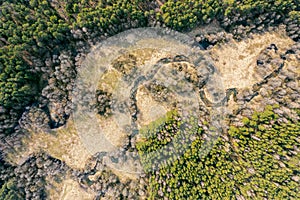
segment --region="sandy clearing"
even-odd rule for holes
[[[276,44],[279,50],[285,50],[294,43],[284,32],[268,32],[258,35],[254,35],[252,39],[248,39],[244,41],[239,42],[234,40],[227,44],[214,46],[210,51],[211,56],[214,63],[217,69],[220,73],[222,82],[225,89],[232,88],[244,88],[249,87],[258,82],[262,80],[255,76],[254,68],[255,68],[257,58],[262,50],[263,50],[269,46],[273,43]]]
[[[64,180],[62,184],[62,191],[60,195],[59,200],[93,200],[96,194],[93,191],[89,190],[85,190],[82,188],[80,186],[76,181],[69,179],[65,180]]]
[[[11,161],[16,164],[20,164],[26,160],[31,154],[43,151],[52,156],[65,162],[71,167],[76,169],[80,169],[84,168],[85,162],[88,158],[90,154],[83,145],[77,133],[72,120],[70,118],[67,124],[62,127],[57,129],[50,133],[32,133],[27,137],[23,137],[23,150],[17,152],[10,155]]]

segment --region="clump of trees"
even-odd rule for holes
[[[7,108],[21,108],[29,103],[37,92],[36,85],[36,79],[37,77],[35,73],[31,71],[30,66],[23,60],[22,56],[25,56],[20,52],[16,52],[11,49],[7,49],[1,48],[0,51],[1,56],[0,57],[1,72],[0,77],[0,104]]]
[[[102,33],[109,32],[116,33],[121,31],[122,27],[121,25],[126,23],[130,25],[132,22],[136,21],[136,26],[146,26],[146,18],[144,14],[144,11],[139,8],[139,6],[142,1],[138,0],[132,1],[124,0],[126,1],[102,1],[94,6],[89,6],[93,3],[87,4],[73,4],[73,8],[71,11],[76,18],[74,25],[80,27],[85,27],[91,29],[96,29]]]
[[[141,129],[140,132],[141,141],[137,143],[136,147],[139,152],[143,166],[146,172],[151,170],[161,168],[167,164],[171,163],[179,157],[191,145],[194,135],[200,133],[202,129],[198,126],[194,117],[191,117],[191,119],[187,120],[181,118],[176,110],[171,111],[167,112],[166,116],[160,118],[146,126]]]
[[[300,26],[300,10],[299,8],[297,12],[296,10],[290,12],[289,14],[289,18],[286,21],[287,27],[286,29],[288,34],[293,40],[298,41],[300,40],[299,28]]]
[[[11,179],[3,184],[0,190],[0,199],[5,200],[22,200],[26,197],[25,196],[22,191],[19,190],[16,186],[16,181],[13,179]]]
[[[0,104],[6,111],[4,121],[13,116],[9,113],[13,112],[15,117],[10,120],[9,128],[1,127],[1,132],[9,134],[12,130],[25,107],[36,101],[37,97],[41,90],[42,84],[46,80],[41,81],[42,74],[41,69],[44,65],[46,55],[51,55],[51,53],[61,49],[68,40],[69,32],[68,24],[60,17],[55,9],[53,9],[48,1],[38,0],[33,0],[29,1],[8,1],[1,3],[0,19],[1,17],[0,31]]]
[[[226,18],[230,18],[230,23],[227,24],[229,27],[241,24],[247,24],[249,20],[255,20],[260,14],[267,13],[273,13],[283,17],[286,17],[289,12],[294,10],[299,9],[299,3],[297,1],[293,0],[284,1],[280,0],[275,0],[269,1],[265,0],[255,1],[249,0],[245,1],[235,0],[218,1],[214,0],[202,1],[198,0],[194,1],[174,1],[168,0],[160,7],[160,11],[156,13],[156,18],[161,21],[168,26],[174,29],[179,30],[187,30],[195,27],[196,25],[208,23],[214,19],[222,21]]]
[[[211,0],[203,2],[204,1],[195,1],[190,0],[186,1],[167,1],[161,6],[160,11],[156,15],[157,19],[161,20],[168,26],[173,28],[177,30],[184,30],[188,29],[193,28],[198,24],[208,22],[221,12],[221,5],[219,1]]]
[[[226,140],[224,137],[219,137],[216,143],[207,156],[203,156],[201,148],[205,141],[200,136],[195,139],[185,153],[179,158],[169,161],[159,169],[155,169],[149,172],[149,199],[158,199],[164,197],[171,199],[229,199],[233,197],[244,197],[245,199],[262,198],[280,199],[291,198],[300,198],[299,193],[299,152],[299,145],[300,123],[294,123],[289,120],[286,123],[280,122],[278,115],[275,114],[272,106],[267,106],[263,112],[255,112],[252,117],[243,119],[243,126],[238,127],[234,126],[230,126]],[[159,136],[150,132],[150,138],[142,144],[139,144],[139,149],[142,159],[148,159],[148,165],[155,163],[155,159],[149,159],[147,155],[148,148],[142,148],[151,142],[152,147],[166,144],[159,141],[154,135]]]

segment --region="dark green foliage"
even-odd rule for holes
[[[142,128],[140,132],[140,135],[142,142],[137,143],[137,148],[140,154],[141,161],[146,171],[152,170],[154,168],[160,168],[165,165],[171,163],[184,153],[190,146],[192,142],[192,138],[194,134],[199,134],[202,130],[196,125],[196,121],[193,119],[187,120],[183,120],[179,118],[177,111],[171,111],[166,114],[166,116],[159,119],[147,126]]]
[[[169,0],[161,8],[161,12],[157,13],[157,19],[162,20],[167,26],[171,27],[176,30],[186,30],[194,27],[198,24],[204,23],[211,19],[215,18],[217,14],[219,14],[221,10],[221,4],[219,1],[211,0],[203,2],[204,1],[194,1],[190,0],[186,1],[173,1]]]
[[[35,66],[34,59],[36,56],[39,60],[43,60],[44,53],[48,52],[50,49],[54,50],[63,41],[64,41],[68,31],[69,33],[68,25],[59,18],[56,12],[47,1],[30,1],[29,5],[20,2],[16,3],[10,3],[6,2],[1,5],[0,17],[2,22],[0,26],[1,39],[0,52],[1,57],[0,80],[1,87],[0,100],[0,104],[5,106],[6,108],[17,107],[22,107],[32,101],[37,92],[35,83],[38,83],[38,78],[33,66]]]
[[[16,50],[21,50],[26,51],[30,54],[36,54],[40,56],[44,53],[47,47],[53,48],[64,40],[65,40],[68,35],[69,30],[67,22],[61,19],[56,10],[52,8],[52,7],[48,1],[37,0],[33,1],[31,0],[28,5],[20,3],[4,3],[1,7],[2,11],[0,15],[3,22],[0,28],[1,32],[1,36],[6,42],[6,46],[12,46]]]
[[[22,54],[16,51],[5,49],[0,49],[0,65],[1,69],[0,82],[0,104],[8,108],[14,108],[18,107],[21,108],[29,103],[37,93],[36,84],[36,74],[30,70],[30,66],[22,59]]]
[[[23,192],[22,192],[15,186],[16,182],[15,180],[11,179],[3,184],[0,190],[0,199],[3,200],[21,200],[25,199]]]
[[[209,22],[214,19],[218,19],[222,20],[225,16],[233,19],[237,18],[231,22],[230,27],[240,23],[247,23],[247,20],[255,20],[259,14],[266,13],[271,13],[273,12],[280,15],[285,16],[291,11],[296,9],[300,4],[293,0],[284,1],[280,0],[271,0],[273,1],[265,0],[254,1],[250,0],[245,1],[235,0],[226,0],[222,1],[210,0],[206,1],[198,0],[194,1],[190,0],[186,1],[175,1],[169,0],[160,7],[160,12],[156,12],[156,17],[168,26],[174,29],[179,30],[187,30],[193,28],[197,25]]]
[[[121,1],[114,3],[112,4],[114,5],[105,7],[105,9],[100,7],[96,7],[99,13],[99,21],[96,21],[92,24],[96,24],[100,27],[105,29],[109,27],[109,25],[113,25],[114,23],[118,23],[119,19],[123,19],[128,22],[129,21],[141,18],[144,18],[143,13],[143,11],[138,9],[136,2],[132,1]],[[91,18],[94,14],[93,11],[92,13],[91,11]],[[131,3],[134,2],[134,4]],[[84,17],[84,15],[81,16]]]
[[[0,16],[1,20],[0,27],[0,105],[9,111],[10,110],[18,115],[17,117],[12,119],[9,126],[13,128],[16,124],[25,106],[29,105],[36,100],[41,89],[40,80],[42,75],[40,70],[47,55],[60,49],[64,48],[64,43],[68,41],[69,31],[68,24],[59,16],[57,11],[50,5],[49,1],[35,0],[28,1],[7,1],[2,3],[0,9]],[[13,129],[3,130],[3,132],[8,133]]]
[[[122,31],[121,25],[128,24],[132,22],[136,21],[138,27],[144,26],[148,23],[143,9],[145,2],[138,0],[131,1],[127,0],[123,1],[116,0],[106,1],[76,1],[66,1],[65,8],[67,15],[73,23],[73,27],[86,28],[103,33],[107,33],[108,32],[112,34]]]
[[[292,20],[296,20],[298,23],[299,26],[300,24],[300,11],[291,11],[289,14],[289,15]]]
[[[242,196],[247,199],[282,199],[291,198],[296,199],[300,198],[299,193],[299,183],[292,178],[296,175],[299,175],[299,156],[296,152],[299,147],[300,123],[295,124],[289,121],[288,123],[279,123],[278,117],[273,111],[273,107],[267,106],[264,112],[260,113],[254,113],[251,119],[245,118],[243,119],[244,126],[240,127],[231,126],[228,132],[229,141],[220,136],[217,142],[207,156],[202,156],[201,147],[204,141],[199,137],[193,141],[189,149],[178,159],[174,159],[166,165],[159,169],[150,172],[149,199],[159,199],[163,196],[172,199],[230,199],[234,197]],[[161,144],[155,137],[151,136],[144,144],[139,144],[139,147],[143,147],[152,141],[152,146]],[[147,149],[139,148],[142,158],[146,153]],[[153,163],[154,159],[147,160]]]
[[[225,10],[224,8],[225,14],[224,12],[225,16],[232,15],[238,13],[242,15],[246,15],[251,13],[252,15],[255,14],[273,12],[284,14],[285,13],[289,13],[286,11],[290,11],[296,9],[297,5],[297,3],[293,0],[288,0],[284,1],[280,0],[260,0],[256,1],[250,0],[243,1],[237,0],[226,0],[224,4],[225,4]]]

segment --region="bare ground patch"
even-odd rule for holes
[[[83,145],[77,133],[72,120],[70,119],[67,124],[63,127],[57,129],[50,133],[43,133],[45,132],[37,133],[30,133],[29,137],[24,137],[23,142],[23,150],[16,153],[14,153],[9,156],[13,163],[20,164],[28,158],[31,154],[43,151],[50,155],[67,163],[71,167],[79,169],[84,168],[85,163],[86,159],[90,156],[90,154]]]
[[[283,51],[293,44],[293,41],[283,32],[268,32],[258,35],[254,35],[252,39],[248,39],[244,41],[239,42],[234,40],[227,44],[214,46],[210,51],[211,56],[216,67],[219,72],[220,72],[224,88],[241,88],[250,87],[254,84],[262,80],[262,77],[256,76],[254,68],[255,70],[256,61],[261,51],[265,49],[273,43],[277,45],[279,51]]]
[[[59,196],[59,200],[73,200],[71,199],[78,200],[92,200],[94,199],[96,195],[92,190],[88,189],[86,190],[81,187],[80,186],[77,182],[71,179],[66,179],[68,180],[64,180],[61,184],[62,190]],[[54,198],[50,198],[52,199],[54,200]]]

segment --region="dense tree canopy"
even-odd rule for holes
[[[17,181],[13,180],[14,179],[8,181],[3,184],[0,190],[0,199],[5,200],[20,200],[24,199],[24,194],[15,186],[16,182]]]
[[[202,156],[201,147],[203,143],[201,136],[204,132],[198,128],[199,137],[193,141],[190,148],[179,158],[168,159],[168,165],[162,165],[160,168],[150,172],[150,184],[149,189],[150,195],[149,199],[158,199],[165,197],[172,199],[230,199],[234,197],[242,196],[247,199],[259,198],[282,199],[292,198],[296,199],[300,198],[299,193],[299,184],[295,178],[299,173],[299,155],[295,151],[299,146],[300,123],[294,123],[291,121],[284,123],[278,121],[278,117],[273,111],[273,106],[267,106],[264,112],[255,112],[252,117],[243,119],[243,126],[239,127],[231,126],[228,132],[228,141],[221,136],[207,156]],[[159,135],[165,132],[166,125],[175,119],[168,118],[168,122],[159,120],[161,129],[148,129],[152,136],[138,144],[138,149],[146,167],[156,164],[163,152],[155,157],[149,157],[149,151],[155,151],[168,143],[164,140],[158,140]],[[177,138],[174,135],[170,140]]]

